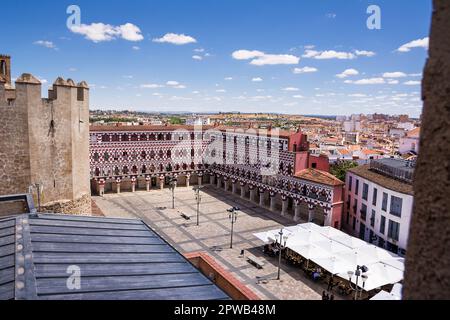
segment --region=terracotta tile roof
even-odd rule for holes
[[[301,171],[295,174],[295,178],[296,177],[300,179],[311,181],[313,182],[331,186],[335,186],[344,185],[344,182],[340,180],[331,174],[327,172],[311,168],[309,168]]]
[[[408,132],[407,135],[409,137],[418,138],[420,135],[420,127],[416,128]]]
[[[351,151],[346,149],[341,149],[337,151],[342,155],[347,155],[351,154]]]
[[[388,189],[394,191],[406,194],[413,195],[413,189],[412,185],[400,181],[381,174],[373,171],[369,169],[369,165],[363,165],[355,168],[350,169],[349,172],[353,173],[361,177],[379,185]]]

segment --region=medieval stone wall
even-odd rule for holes
[[[420,147],[420,153],[415,171],[414,186],[415,202],[407,254],[403,298],[408,299],[450,299],[450,211],[449,207],[450,183],[450,36],[450,0],[434,0],[434,9],[430,39],[429,58],[426,66],[423,83],[423,95],[424,105]]]

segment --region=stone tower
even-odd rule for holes
[[[64,213],[90,213],[89,137],[89,89],[85,81],[75,84],[72,79],[65,80],[59,77],[49,90],[48,99],[41,98],[41,82],[30,74],[23,74],[15,81],[15,88],[8,84],[7,80],[3,74],[0,80],[0,195],[22,193],[28,192],[30,185],[40,184],[41,188],[41,211]],[[10,70],[9,59],[4,58],[6,70]]]

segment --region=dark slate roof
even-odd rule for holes
[[[110,299],[185,300],[230,299],[227,295],[206,277],[178,252],[140,220],[120,219],[43,214],[36,217],[22,215],[12,218],[0,219],[0,300],[11,299]],[[72,290],[67,287],[67,280],[71,274],[67,272],[70,266],[79,266],[81,273],[81,290]]]

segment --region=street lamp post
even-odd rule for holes
[[[351,288],[351,289],[355,291],[355,295],[354,299],[357,300],[358,298],[358,292],[359,294],[359,298],[361,298],[363,290],[364,290],[365,284],[368,278],[369,277],[365,274],[369,269],[365,266],[360,266],[358,265],[355,271],[348,271],[349,280],[349,284]],[[351,281],[353,277],[354,274],[356,276],[355,287],[355,289],[353,286]],[[358,287],[359,277],[363,278],[362,279],[362,284],[363,284],[361,288]]]
[[[279,239],[277,236],[276,241],[276,243],[278,246],[279,251],[278,252],[279,257],[278,264],[278,273],[277,280],[280,280],[281,278],[281,264],[282,250],[286,248],[286,244],[288,239],[288,237],[286,234],[285,236],[282,228],[279,233]]]
[[[171,177],[169,181],[170,188],[172,192],[172,209],[175,209],[175,188],[177,180],[175,177]]]
[[[240,208],[236,207],[233,207],[227,210],[229,213],[229,218],[231,222],[231,236],[230,249],[234,248],[233,247],[233,240],[234,224],[237,220],[237,212],[240,211]]]
[[[195,196],[197,207],[197,226],[199,226],[199,208],[201,201],[201,196],[200,191],[204,186],[199,185],[199,186],[193,188],[194,192],[195,192]]]

